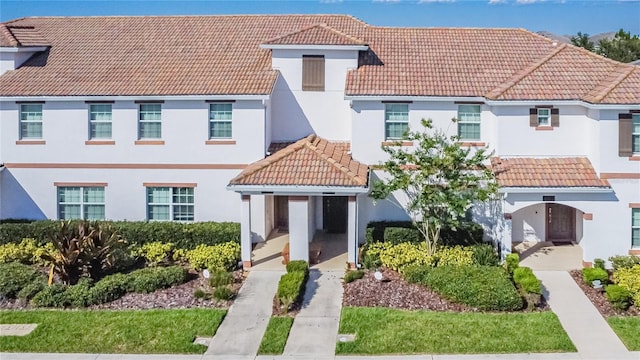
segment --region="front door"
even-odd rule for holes
[[[558,242],[571,242],[575,241],[575,208],[559,204],[546,204],[547,241]]]
[[[275,228],[281,231],[288,231],[289,218],[288,213],[288,196],[274,196],[274,206]]]
[[[346,233],[347,229],[348,201],[347,197],[328,196],[330,197],[323,197],[323,230],[327,233]]]

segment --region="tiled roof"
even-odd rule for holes
[[[278,45],[365,45],[365,42],[352,36],[346,34],[324,24],[317,24],[267,41],[263,44]]]
[[[271,66],[270,50],[260,48],[260,44],[369,45],[370,51],[362,51],[358,68],[348,72],[345,87],[346,95],[483,97],[502,100],[580,100],[598,103],[640,104],[640,71],[637,66],[614,62],[571,45],[559,45],[552,40],[522,29],[434,28],[399,28],[370,26],[350,16],[336,15],[245,15],[238,16],[52,17],[25,18],[3,23],[0,32],[0,46],[18,46],[19,39],[8,30],[31,27],[52,46],[50,51],[35,56],[18,69],[0,76],[0,96],[137,95],[231,95],[270,94],[278,74]],[[20,31],[25,40],[35,36]]]
[[[271,145],[271,150],[281,148],[271,155],[250,165],[236,177],[230,181],[230,185],[279,185],[360,187],[367,186],[368,176],[368,167],[352,158],[348,152],[350,147],[348,143],[330,142],[313,134],[287,146],[280,144]]]
[[[5,24],[0,24],[0,47],[36,46],[48,46],[49,42],[41,35],[39,31],[32,26],[8,26]]]
[[[493,170],[497,177],[498,183],[503,187],[610,187],[608,181],[599,178],[588,159],[584,157],[558,158],[506,158],[494,157],[491,161]]]

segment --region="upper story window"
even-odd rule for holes
[[[42,104],[22,104],[20,107],[20,139],[43,139]]]
[[[89,109],[90,125],[90,139],[110,139],[112,136],[112,104],[91,104]]]
[[[324,91],[325,87],[325,58],[321,55],[303,55],[302,60],[302,91]]]
[[[460,140],[481,140],[481,129],[480,125],[481,119],[481,109],[480,105],[459,105],[458,112],[458,133]]]
[[[550,116],[550,109],[546,108],[544,109],[538,109],[537,113],[538,125],[539,126],[549,126],[551,125]]]
[[[210,104],[209,115],[209,139],[227,139],[232,138],[232,103],[214,103]]]
[[[640,247],[640,208],[632,208],[632,247],[636,248]]]
[[[632,127],[632,152],[635,154],[640,154],[640,114],[633,114],[632,119],[633,122]]]
[[[385,140],[393,140],[402,139],[409,130],[409,104],[397,104],[385,104]]]
[[[530,108],[529,114],[530,116],[530,127],[543,128],[543,130],[552,130],[551,128],[559,127],[559,109],[548,106],[542,107]]]
[[[150,104],[139,104],[139,139],[161,139],[161,104],[154,103]]]
[[[70,220],[68,219],[105,220],[105,187],[72,186],[74,187],[58,187],[58,213],[59,219]]]
[[[153,221],[167,221],[171,220],[178,221],[194,221],[194,189],[190,187],[147,187],[147,212],[148,220]]]

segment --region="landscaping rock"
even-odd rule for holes
[[[607,317],[612,316],[640,316],[640,309],[636,306],[632,306],[626,311],[616,310],[607,299],[605,292],[591,287],[584,283],[582,272],[581,270],[572,270],[570,273],[574,280],[593,304],[603,316]]]

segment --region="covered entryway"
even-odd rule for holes
[[[551,203],[546,205],[546,222],[546,240],[555,244],[564,244],[576,241],[576,209],[565,205],[559,204]]]
[[[304,260],[321,268],[332,264],[342,270],[347,262],[355,267],[358,257],[358,228],[357,224],[358,198],[368,193],[368,167],[351,158],[350,145],[346,143],[329,142],[313,134],[294,143],[286,144],[272,144],[269,156],[250,165],[231,181],[227,189],[240,193],[242,198],[241,243],[242,260],[244,268],[260,267],[281,265],[281,253],[288,255],[288,260]],[[251,231],[254,222],[269,235],[266,242],[257,240]],[[252,206],[252,197],[264,197],[264,202],[257,201],[258,207]]]

